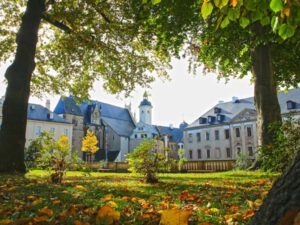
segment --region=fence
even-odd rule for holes
[[[225,171],[232,170],[234,166],[234,160],[213,160],[209,161],[189,161],[184,163],[182,167],[183,170],[189,172],[206,172],[221,171]],[[100,171],[127,171],[128,169],[128,163],[126,162],[108,162],[106,167],[102,169],[100,163],[93,163],[89,166],[93,169]],[[176,172],[175,170],[171,172]]]
[[[216,160],[212,161],[189,161],[183,164],[183,165],[182,169],[189,172],[193,172],[200,171],[198,172],[204,171],[202,172],[209,171],[225,171],[232,170],[234,166],[234,160]]]

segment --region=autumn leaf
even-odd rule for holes
[[[53,211],[46,206],[46,207],[43,208],[39,210],[39,213],[48,215],[49,217],[53,215]]]
[[[118,206],[116,202],[112,201],[109,201],[107,204],[111,207],[117,207]]]
[[[230,0],[230,3],[232,7],[236,7],[238,3],[238,0]]]
[[[0,224],[2,224],[4,225],[12,223],[12,220],[7,218],[6,218],[2,220],[1,219]]]
[[[34,216],[33,221],[38,223],[41,222],[45,222],[49,220],[50,219],[46,216],[37,216],[39,217],[35,217]]]
[[[83,222],[76,220],[75,222],[74,220],[74,225],[89,225],[91,224],[87,222]]]
[[[267,183],[266,182],[265,180],[258,180],[257,183],[258,185],[263,186]]]
[[[86,189],[85,187],[81,185],[77,185],[73,188],[75,188],[82,191],[87,191],[87,187]]]
[[[103,222],[108,225],[112,224],[120,219],[120,213],[116,211],[112,208],[111,207],[106,205],[100,208],[97,213],[96,220]]]
[[[112,199],[112,194],[108,194],[106,195],[100,200],[104,201],[108,201]]]
[[[162,210],[161,215],[162,215],[161,217],[160,224],[163,225],[188,225],[188,221],[191,215],[192,215],[192,211],[188,210],[172,209],[168,209],[170,210]]]

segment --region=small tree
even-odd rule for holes
[[[251,166],[252,162],[252,161],[247,154],[243,153],[240,153],[239,155],[238,153],[235,164],[235,169],[240,170],[245,170],[249,168]]]
[[[82,143],[82,147],[81,151],[87,153],[89,157],[90,161],[91,162],[92,162],[93,156],[99,149],[97,145],[98,143],[97,137],[95,136],[94,132],[88,129],[87,132],[86,136],[83,138]]]
[[[178,169],[181,173],[182,171],[182,167],[185,162],[187,162],[187,160],[184,156],[185,152],[185,149],[181,148],[179,148],[178,151],[179,160],[178,161]]]
[[[128,154],[127,157],[129,165],[129,169],[131,172],[143,174],[147,180],[144,180],[148,183],[154,183],[158,182],[158,180],[156,176],[156,173],[163,171],[166,167],[166,163],[167,163],[165,155],[163,154],[163,150],[158,140],[152,139],[151,139],[143,141],[139,146],[134,149],[134,152]]]
[[[33,140],[28,148],[27,156],[26,160],[30,166],[31,165],[37,168],[46,169],[50,170],[51,175],[50,175],[52,183],[61,183],[66,170],[73,163],[78,161],[78,157],[74,154],[73,156],[71,153],[71,147],[67,136],[62,133],[60,137],[56,142],[52,133],[46,132],[42,132],[37,139]]]

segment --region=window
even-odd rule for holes
[[[141,138],[147,138],[147,134],[141,134]]]
[[[134,136],[136,140],[138,137],[138,135],[136,134]]]
[[[55,128],[51,127],[53,128],[50,128],[50,132],[53,133],[55,133]]]
[[[201,149],[198,149],[197,151],[198,155],[198,159],[201,159],[202,157],[201,153]]]
[[[241,148],[239,147],[237,147],[237,154],[238,156],[241,152]]]
[[[210,158],[210,149],[207,149],[207,158]]]
[[[35,135],[40,135],[41,131],[41,127],[40,126],[36,126],[38,127],[35,127]]]
[[[216,148],[215,151],[215,156],[217,159],[221,158],[221,152],[220,148]]]
[[[227,158],[231,158],[231,149],[230,148],[226,148],[226,152]]]
[[[210,134],[207,130],[206,135],[206,140],[208,141],[210,138]]]
[[[252,136],[252,131],[251,127],[247,127],[247,136],[250,137]]]
[[[240,137],[240,128],[237,127],[236,129],[235,127],[236,137]]]
[[[229,129],[226,129],[224,130],[225,134],[225,139],[229,139],[230,137]]]
[[[197,134],[197,142],[200,142],[201,140],[201,133],[197,133],[196,136]]]
[[[191,150],[189,150],[189,158],[192,159],[193,157],[193,151]]]
[[[189,143],[192,143],[193,141],[193,135],[192,134],[188,134],[188,139]]]
[[[215,130],[215,140],[219,140],[219,130]]]
[[[66,127],[64,130],[64,133],[67,137],[68,135],[68,129]]]
[[[249,156],[253,156],[254,155],[252,146],[249,146],[248,149]]]

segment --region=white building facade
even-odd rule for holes
[[[189,161],[204,160],[235,160],[238,154],[242,153],[248,155],[249,158],[254,159],[257,155],[258,142],[257,135],[257,126],[256,122],[257,116],[254,104],[254,98],[250,98],[240,99],[233,97],[232,101],[219,103],[192,123],[184,130],[184,147],[186,151],[185,156]],[[290,89],[287,93],[281,91],[278,95],[278,98],[281,110],[282,116],[290,114],[294,117],[299,118],[300,116],[300,89]]]

